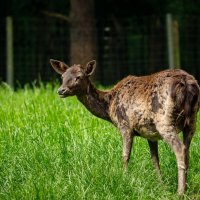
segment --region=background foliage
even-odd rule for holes
[[[98,50],[96,58],[98,61],[97,73],[95,80],[104,85],[111,85],[125,76],[129,74],[140,75],[148,74],[168,68],[167,36],[166,23],[166,13],[172,13],[179,25],[180,52],[181,68],[193,74],[200,81],[200,46],[198,45],[200,41],[200,18],[199,1],[191,0],[177,0],[173,1],[167,0],[162,1],[154,0],[146,0],[136,1],[126,0],[122,1],[104,0],[97,0],[95,3],[95,20],[96,25],[92,33],[96,32],[97,44],[95,43]],[[70,65],[70,48],[75,41],[72,41],[70,33],[73,26],[70,22],[70,0],[51,1],[29,0],[11,0],[9,1],[1,1],[0,12],[2,17],[9,15],[13,16],[14,30],[14,52],[15,84],[23,86],[25,83],[40,79],[44,81],[51,81],[55,76],[49,65],[49,59],[52,58],[63,60]],[[6,45],[5,18],[0,18],[0,24],[1,28],[0,37],[0,60],[1,58],[0,80],[6,81]],[[80,37],[83,41],[87,41],[87,36],[81,34]],[[81,49],[79,53],[83,52],[88,55],[88,52]],[[85,30],[84,23],[79,29]],[[60,17],[55,17],[58,13]],[[80,48],[84,47],[83,43]],[[91,56],[92,58],[85,59],[95,59]]]

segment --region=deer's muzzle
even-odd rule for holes
[[[68,89],[64,88],[60,88],[60,90],[59,88],[57,92],[60,97],[63,98],[71,95],[71,93],[69,89],[67,88]]]

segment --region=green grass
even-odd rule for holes
[[[121,136],[117,129],[109,123],[92,116],[78,101],[74,96],[66,99],[60,99],[56,93],[56,89],[49,85],[45,87],[42,84],[40,88],[28,89],[21,89],[15,92],[6,87],[0,88],[0,199],[57,199],[110,199],[139,199],[143,200],[148,199],[178,199],[176,194],[177,176],[177,172],[175,156],[164,142],[159,142],[159,148],[161,168],[164,179],[163,183],[159,182],[150,159],[148,146],[146,140],[139,138],[135,138],[133,150],[129,166],[129,172],[125,174],[122,167],[122,141]],[[183,199],[200,199],[200,134],[196,134],[191,145],[191,156],[188,183],[188,190]],[[200,126],[198,126],[197,133],[200,133]]]

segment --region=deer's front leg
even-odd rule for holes
[[[133,141],[133,137],[134,135],[131,130],[126,129],[122,129],[121,132],[122,132],[123,142],[123,158],[125,171],[129,170],[128,169],[128,163],[130,158],[131,152]]]

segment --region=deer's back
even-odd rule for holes
[[[135,130],[141,134],[141,136],[156,139],[160,137],[156,129],[156,125],[162,122],[174,126],[172,122],[176,124],[177,116],[182,110],[176,109],[177,105],[173,97],[172,99],[173,88],[184,80],[191,80],[195,82],[195,78],[182,70],[167,70],[148,76],[137,77],[133,76],[129,76],[125,78],[116,85],[112,91],[112,95],[113,97],[110,103],[109,112],[110,117],[114,124],[120,128],[125,127],[129,127]],[[180,128],[178,123],[175,125]],[[180,117],[179,123],[182,123]]]

